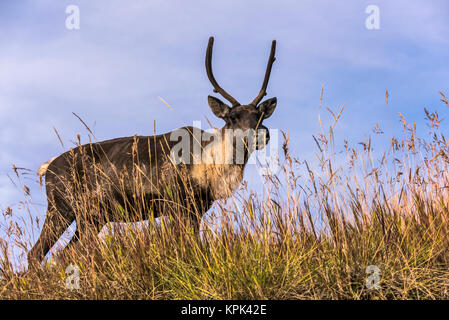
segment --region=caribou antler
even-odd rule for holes
[[[266,94],[266,90],[270,76],[271,71],[273,63],[276,60],[275,55],[276,44],[276,40],[272,40],[271,52],[268,61],[264,80],[262,86],[262,87],[257,97],[253,100],[251,104],[255,106],[257,106],[262,99]]]
[[[205,65],[206,67],[207,75],[210,81],[214,87],[214,91],[215,93],[219,93],[234,106],[237,106],[241,104],[223,89],[220,87],[214,77],[212,70],[212,53],[214,38],[210,36],[209,40],[206,55]]]

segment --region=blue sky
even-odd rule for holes
[[[449,21],[447,17],[449,2],[442,0],[393,1],[363,0],[332,1],[328,0],[292,1],[170,1],[166,0],[138,1],[97,0],[81,1],[19,1],[5,0],[0,3],[0,158],[0,210],[10,206],[16,209],[19,201],[23,199],[22,192],[13,186],[6,174],[12,175],[11,164],[37,171],[39,165],[64,151],[52,128],[57,128],[67,150],[78,132],[87,143],[87,132],[71,112],[77,113],[95,132],[97,141],[136,134],[152,135],[154,120],[158,134],[201,120],[206,127],[205,116],[217,127],[224,123],[214,117],[207,104],[207,96],[213,92],[205,72],[204,58],[208,37],[214,35],[214,73],[220,84],[242,103],[249,103],[259,92],[272,38],[277,40],[277,56],[268,88],[268,97],[277,96],[278,108],[265,125],[290,132],[292,153],[302,160],[313,160],[314,146],[312,135],[319,130],[317,118],[321,87],[325,86],[324,105],[336,109],[345,104],[345,111],[337,129],[338,135],[355,143],[371,132],[377,122],[385,131],[389,122],[394,132],[400,112],[423,128],[423,107],[438,111],[444,116],[449,111],[441,104],[438,90],[449,94]],[[80,7],[80,30],[69,30],[65,27],[66,7],[72,4]],[[380,30],[368,30],[365,26],[367,5],[377,5],[380,10]],[[45,213],[46,203],[41,191],[33,181],[27,181],[31,188],[34,202],[41,218]],[[254,168],[247,171],[247,178],[256,183],[259,178]],[[168,109],[157,97],[165,99],[174,109]],[[389,106],[385,104],[385,89],[390,93]]]

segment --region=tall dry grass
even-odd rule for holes
[[[267,192],[262,195],[246,189],[244,184],[231,201],[217,203],[211,213],[219,223],[215,229],[203,223],[200,236],[196,235],[188,221],[175,212],[169,217],[158,222],[151,218],[147,227],[136,229],[128,225],[111,230],[102,240],[93,233],[69,250],[54,255],[33,272],[16,273],[9,252],[13,244],[28,250],[30,246],[29,223],[28,232],[18,225],[12,212],[5,212],[3,225],[7,236],[0,243],[2,255],[0,267],[1,279],[0,298],[8,299],[276,299],[449,299],[448,179],[449,143],[440,131],[439,113],[425,110],[429,131],[424,137],[418,136],[415,124],[402,117],[402,136],[391,139],[391,144],[377,159],[373,152],[371,137],[354,146],[342,140],[343,150],[337,150],[333,132],[342,113],[333,113],[330,125],[321,124],[322,131],[313,136],[316,142],[318,161],[312,165],[290,155],[288,134],[283,134],[282,170],[278,175],[266,177]],[[80,270],[80,290],[66,289],[66,267],[75,264]],[[93,208],[89,198],[77,193],[78,210],[87,212]],[[380,273],[378,288],[369,288],[373,274],[366,270],[371,265],[377,266]],[[118,208],[118,214],[126,216],[126,211],[144,210],[145,204],[140,208]],[[449,107],[447,99],[441,92],[443,104]],[[141,182],[136,178],[136,191]]]

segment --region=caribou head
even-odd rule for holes
[[[265,74],[261,90],[255,99],[250,103],[242,106],[238,101],[223,89],[219,85],[215,79],[212,70],[212,55],[214,38],[210,36],[207,49],[205,62],[207,75],[214,88],[214,93],[220,93],[225,99],[231,103],[231,107],[217,98],[212,96],[208,96],[208,103],[214,115],[224,120],[226,123],[222,130],[230,129],[235,130],[239,129],[243,131],[252,130],[256,133],[252,136],[254,140],[246,142],[250,145],[252,144],[256,149],[261,149],[269,142],[269,130],[262,124],[263,120],[271,116],[276,108],[277,101],[276,97],[268,99],[260,103],[263,97],[267,94],[266,91],[271,72],[272,66],[275,59],[276,40],[273,40]]]

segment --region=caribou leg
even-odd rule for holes
[[[51,205],[51,209],[47,211],[45,221],[40,235],[36,243],[33,247],[29,252],[27,257],[29,265],[32,266],[38,264],[42,262],[46,255],[74,220],[74,218],[71,219],[72,215],[71,212],[64,212],[69,214],[63,215],[52,206]]]
[[[80,240],[85,238],[89,233],[90,232],[96,232],[97,236],[99,234],[103,226],[103,224],[96,222],[88,224],[84,222],[80,221],[76,221],[76,229],[74,235],[64,249],[64,252],[70,251]]]

